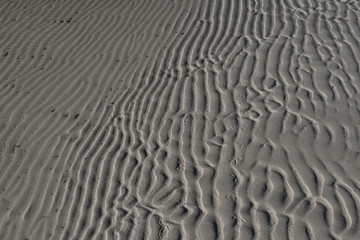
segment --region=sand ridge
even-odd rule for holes
[[[247,1],[193,1],[187,0],[175,1],[2,1],[0,21],[0,239],[245,239],[359,239],[360,195],[359,168],[360,154],[360,26],[360,3],[356,1],[291,0]]]

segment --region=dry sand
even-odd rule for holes
[[[2,1],[0,5],[0,240],[97,239],[175,239],[242,239],[303,240],[360,239],[360,2],[356,0],[214,0],[71,1],[60,0]]]

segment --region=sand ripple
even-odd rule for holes
[[[182,1],[44,1],[2,1],[0,21],[0,239],[286,239],[360,239],[360,70],[360,2],[351,0],[324,0]]]

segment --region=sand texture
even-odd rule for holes
[[[139,240],[143,239],[260,240],[360,240],[360,1],[356,0],[58,0],[2,0],[0,6],[0,240]]]

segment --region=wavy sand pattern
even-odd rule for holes
[[[360,239],[360,2],[355,0],[248,0],[99,1],[0,1],[0,240],[91,239],[243,239]]]

